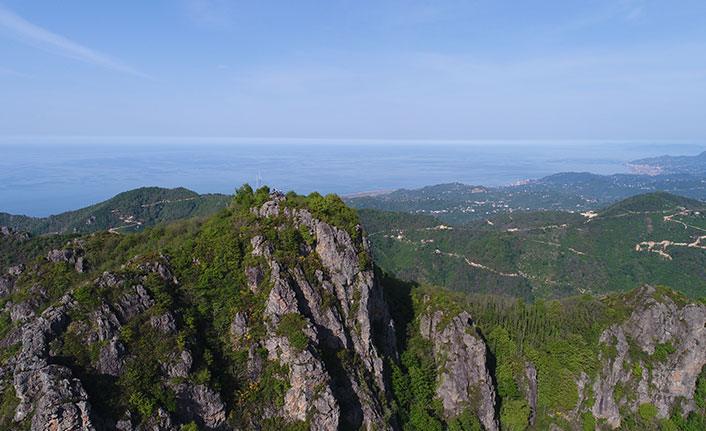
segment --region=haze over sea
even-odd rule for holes
[[[348,194],[365,191],[404,188],[414,188],[448,182],[493,186],[569,171],[608,174],[630,172],[624,163],[639,158],[663,155],[696,155],[705,149],[704,143],[692,142],[556,141],[410,141],[267,139],[137,139],[25,139],[5,140],[0,147],[0,212],[38,216],[45,216],[83,207],[108,199],[118,193],[143,186],[186,187],[200,193],[231,193],[243,183],[266,185],[288,191]]]

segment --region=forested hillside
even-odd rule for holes
[[[706,305],[668,288],[623,284],[625,292],[530,301],[496,294],[463,293],[394,278],[373,262],[368,238],[360,226],[359,216],[335,196],[283,194],[242,186],[230,205],[212,216],[160,225],[139,233],[35,236],[3,228],[0,243],[8,262],[0,279],[0,429],[83,430],[410,430],[699,430],[705,427],[706,379],[700,372],[706,360]],[[604,217],[611,221],[638,217],[668,217],[664,227],[653,226],[653,232],[671,233],[670,223],[695,223],[693,202],[660,194],[621,203],[586,223],[582,215],[570,215],[585,228]],[[520,227],[544,232],[547,222],[563,222],[566,214],[550,213],[485,222],[489,234]],[[381,229],[408,222],[419,232],[454,232],[431,219],[397,214],[377,214],[375,226]]]
[[[382,193],[371,196],[348,197],[344,200],[356,209],[367,208],[388,211],[430,215],[447,224],[460,226],[476,220],[503,214],[536,211],[559,211],[580,212],[600,209],[635,195],[662,191],[694,199],[706,200],[706,175],[702,172],[676,172],[660,175],[645,175],[617,174],[608,176],[588,173],[559,173],[542,178],[523,181],[511,185],[495,187],[475,186],[458,183],[442,184],[410,190],[402,189],[389,193]]]
[[[210,215],[225,207],[230,200],[229,196],[218,194],[206,194],[202,195],[184,188],[169,189],[154,187],[144,187],[121,193],[106,201],[81,209],[42,218],[38,218],[0,213],[0,225],[35,234],[89,232],[108,230],[123,232],[138,232],[146,228],[157,224],[194,217]]]
[[[551,212],[517,213],[495,216],[463,226],[432,225],[431,219],[410,214],[400,215],[361,209],[362,223],[369,235],[375,260],[382,268],[399,277],[468,292],[504,293],[527,298],[553,298],[589,292],[598,293],[624,290],[645,283],[660,283],[672,286],[695,299],[706,294],[706,217],[706,204],[662,192],[633,197],[600,211],[583,213]]]

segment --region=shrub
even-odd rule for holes
[[[457,417],[450,420],[448,424],[447,431],[482,431],[483,429],[481,424],[479,420],[471,410],[466,410]]]
[[[642,420],[647,422],[651,421],[657,417],[658,411],[654,405],[650,403],[646,403],[639,406],[638,411],[639,416]]]
[[[530,408],[525,400],[512,400],[503,402],[500,418],[502,429],[510,431],[524,431],[529,425]]]
[[[655,347],[655,350],[653,355],[653,359],[662,362],[666,361],[668,355],[673,354],[676,350],[670,341],[659,344]]]
[[[307,326],[305,318],[301,315],[297,313],[289,313],[282,316],[277,331],[277,335],[287,337],[291,345],[300,352],[306,348],[309,342],[308,337],[302,332]]]

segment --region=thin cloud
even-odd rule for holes
[[[0,29],[4,30],[9,34],[21,40],[53,53],[94,65],[145,78],[149,78],[149,76],[134,68],[124,64],[100,53],[70,40],[64,37],[32,24],[20,16],[0,5]]]
[[[232,4],[226,0],[183,0],[182,7],[186,16],[199,25],[214,28],[226,28],[232,26]]]
[[[18,77],[22,77],[26,78],[31,77],[31,75],[6,67],[0,66],[0,74]]]

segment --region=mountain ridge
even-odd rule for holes
[[[0,224],[35,234],[90,232],[105,230],[135,232],[162,222],[168,222],[185,218],[209,215],[223,208],[233,198],[226,195],[216,194],[199,194],[182,187],[171,189],[156,187],[144,187],[120,193],[105,201],[83,208],[45,217],[38,218],[4,213],[0,213]]]
[[[466,294],[392,278],[370,259],[370,244],[356,213],[335,196],[284,194],[242,186],[230,206],[209,217],[179,221],[137,233],[55,236],[61,243],[43,245],[55,249],[20,255],[0,278],[0,428],[12,430],[27,429],[148,431],[235,430],[321,431],[338,429],[463,431],[546,430],[643,430],[702,429],[706,419],[706,378],[701,372],[706,359],[706,306],[668,288],[644,285],[625,292],[577,296],[531,303],[497,295]],[[3,228],[0,242],[20,249],[37,238]],[[425,232],[454,230],[431,225],[434,220],[423,216],[418,228]],[[383,228],[416,216],[406,214],[379,224]],[[504,229],[501,220],[485,229]]]

